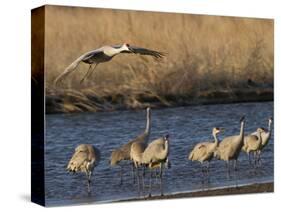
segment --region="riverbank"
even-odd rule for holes
[[[156,196],[141,198],[132,199],[128,200],[123,200],[119,202],[129,201],[150,200],[171,199],[181,198],[200,197],[210,196],[227,195],[245,194],[260,193],[267,193],[274,192],[274,185],[273,181],[268,183],[263,183],[248,185],[239,186],[235,187],[222,188],[206,190],[191,192],[184,193],[172,194],[161,196]]]
[[[150,91],[141,91],[125,90],[121,92],[113,93],[100,92],[91,90],[75,90],[69,89],[47,90],[46,95],[46,114],[61,113],[95,112],[102,112],[119,110],[142,109],[149,106],[153,108],[173,107],[182,106],[214,104],[222,104],[246,102],[252,102],[273,101],[274,95],[273,88],[265,87],[267,88],[254,88],[214,90],[203,91],[191,94],[179,95],[162,95],[154,93]]]

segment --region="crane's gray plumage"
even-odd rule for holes
[[[261,134],[262,140],[261,150],[260,148],[261,151],[268,143],[271,137],[272,131],[272,125],[273,119],[271,116],[268,120],[268,128],[267,132],[265,129]],[[256,135],[258,134],[257,130],[256,132],[253,132],[252,135]],[[264,129],[263,127],[262,129]]]
[[[63,79],[76,70],[77,70],[78,65],[82,62],[83,62],[90,65],[88,70],[86,74],[82,79],[80,82],[81,84],[86,78],[90,77],[96,67],[99,63],[102,63],[110,61],[113,57],[121,53],[127,53],[145,55],[152,56],[155,58],[161,58],[165,55],[164,53],[148,49],[134,46],[130,46],[130,45],[126,43],[122,45],[104,46],[102,47],[85,53],[79,57],[74,61],[55,79],[54,84],[57,85],[59,81],[63,80]],[[92,68],[92,64],[95,64],[93,70]]]
[[[237,159],[242,148],[244,144],[244,133],[245,117],[243,116],[240,120],[240,133],[239,135],[231,136],[224,138],[220,143],[217,149],[214,154],[218,159],[226,161],[228,169],[229,172],[229,162],[230,160],[234,160],[235,164],[234,165],[235,170],[236,168]]]
[[[163,167],[165,164],[167,168],[168,167],[170,166],[170,163],[168,159],[169,155],[169,134],[165,136],[157,139],[148,144],[148,145],[141,155],[141,164],[146,165],[150,170],[150,189],[149,196],[151,196],[151,190],[152,184],[151,186],[152,169],[158,168],[159,166],[160,170],[161,192],[161,195],[163,195],[162,183],[162,179]]]
[[[167,157],[168,159],[169,153],[169,135],[166,135],[166,136],[159,138],[155,140],[148,144],[147,148],[145,150],[142,155],[142,162],[143,164],[147,164],[149,166],[153,166],[154,163],[166,162]]]
[[[189,160],[194,161],[199,161],[202,165],[202,172],[203,170],[203,164],[206,160],[207,162],[207,172],[209,168],[209,161],[212,160],[215,151],[218,146],[219,142],[218,137],[217,139],[217,134],[221,132],[221,129],[216,127],[212,129],[212,134],[214,138],[214,141],[201,142],[201,143],[196,144],[192,151],[190,153],[188,157]]]
[[[91,176],[94,169],[98,164],[100,160],[100,151],[95,147],[89,144],[82,144],[78,146],[77,146],[74,153],[67,166],[67,170],[71,172],[82,172],[86,173],[87,178],[88,182],[88,192],[90,192],[90,188]]]
[[[258,152],[261,148],[262,144],[262,139],[261,134],[264,133],[264,129],[262,128],[258,128],[256,132],[256,135],[251,135],[253,134],[244,137],[244,144],[242,148],[242,150],[248,154],[249,161],[251,164],[250,157],[251,152],[253,152],[254,153],[255,165],[257,161]]]
[[[149,140],[150,133],[151,129],[151,109],[149,108],[147,108],[146,119],[147,119],[146,126],[145,130],[142,135],[133,140],[130,151],[130,157],[132,161],[133,161],[136,168],[141,164],[141,155],[145,149]]]
[[[147,143],[149,139],[151,126],[151,109],[149,108],[147,108],[146,119],[146,127],[143,133],[138,136],[127,143],[116,149],[112,151],[110,161],[111,166],[115,166],[119,164],[121,161],[126,160],[131,160],[131,147],[133,143]],[[120,173],[121,179],[121,184],[122,182],[122,166],[121,169],[121,175]]]
[[[136,171],[136,175],[139,189],[140,192],[140,182],[139,169],[142,164],[142,154],[145,150],[147,146],[147,142],[148,144],[151,128],[151,109],[149,108],[147,108],[147,112],[146,117],[147,115],[147,120],[146,127],[141,139],[137,139],[132,143],[130,151],[130,158],[133,162]]]
[[[271,138],[272,130],[272,125],[273,119],[271,116],[268,120],[268,129],[267,131],[262,128],[264,130],[261,134],[261,136],[262,142],[258,151],[257,152],[257,158],[258,156],[257,160],[260,161],[261,157],[261,153],[262,151],[269,142],[270,138]],[[258,132],[256,131],[257,132],[253,132],[252,135],[256,135],[257,137]]]

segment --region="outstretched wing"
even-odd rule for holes
[[[163,58],[166,54],[167,53],[160,52],[153,50],[140,47],[132,46],[130,46],[128,47],[130,51],[122,51],[122,53],[130,53],[144,55],[152,56],[156,58]],[[111,46],[114,48],[119,48],[123,45],[113,45],[115,46]]]
[[[132,46],[129,47],[129,48],[131,52],[131,53],[143,55],[147,55],[152,56],[156,58],[161,58],[165,56],[165,53],[156,51],[154,50],[152,50],[144,48]]]
[[[81,61],[88,60],[90,58],[95,56],[96,55],[101,53],[102,51],[102,49],[97,49],[85,53],[79,57],[68,66],[54,81],[54,85],[56,86],[59,82],[67,77],[70,73],[74,72],[80,63]]]

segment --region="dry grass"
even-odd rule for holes
[[[270,89],[273,83],[274,57],[273,41],[274,31],[273,20],[211,16],[129,11],[83,8],[61,7],[46,6],[46,23],[45,62],[48,103],[47,111],[56,112],[111,110],[118,108],[134,108],[143,107],[149,104],[173,105],[203,96],[212,91],[228,92],[232,94],[238,90],[245,90],[250,89],[246,80],[251,79],[259,89],[263,88]],[[80,64],[78,72],[70,76],[68,81],[59,89],[54,89],[52,83],[56,76],[75,59],[83,53],[106,44],[117,44],[128,42],[138,46],[145,47],[169,53],[163,61],[156,61],[152,58],[132,55],[119,55],[110,62],[99,66],[91,79],[80,86],[79,81],[88,68],[87,64]]]

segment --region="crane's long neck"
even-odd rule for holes
[[[167,140],[169,139],[165,140],[164,150],[162,156],[164,157],[161,159],[166,159],[168,157],[169,151],[169,140]]]
[[[264,137],[263,135],[262,144],[263,146],[267,145],[267,144],[269,141],[271,136],[272,130],[272,125],[271,127],[272,121],[269,121],[268,126],[268,132],[264,134],[266,135]]]
[[[214,141],[215,146],[217,147],[219,142],[217,136],[217,134],[215,133],[213,133]]]
[[[145,132],[144,133],[148,135],[149,136],[150,136],[151,126],[151,115],[150,110],[148,110],[146,116],[146,125]]]
[[[272,121],[269,121],[268,126],[268,132],[270,136],[272,131],[271,123],[272,125]]]
[[[112,57],[118,54],[123,50],[123,46],[119,47],[121,48],[116,48],[110,47],[106,48],[103,50],[106,55]]]
[[[243,139],[244,135],[244,128],[245,122],[244,119],[241,123],[240,130],[240,137],[242,137]]]

